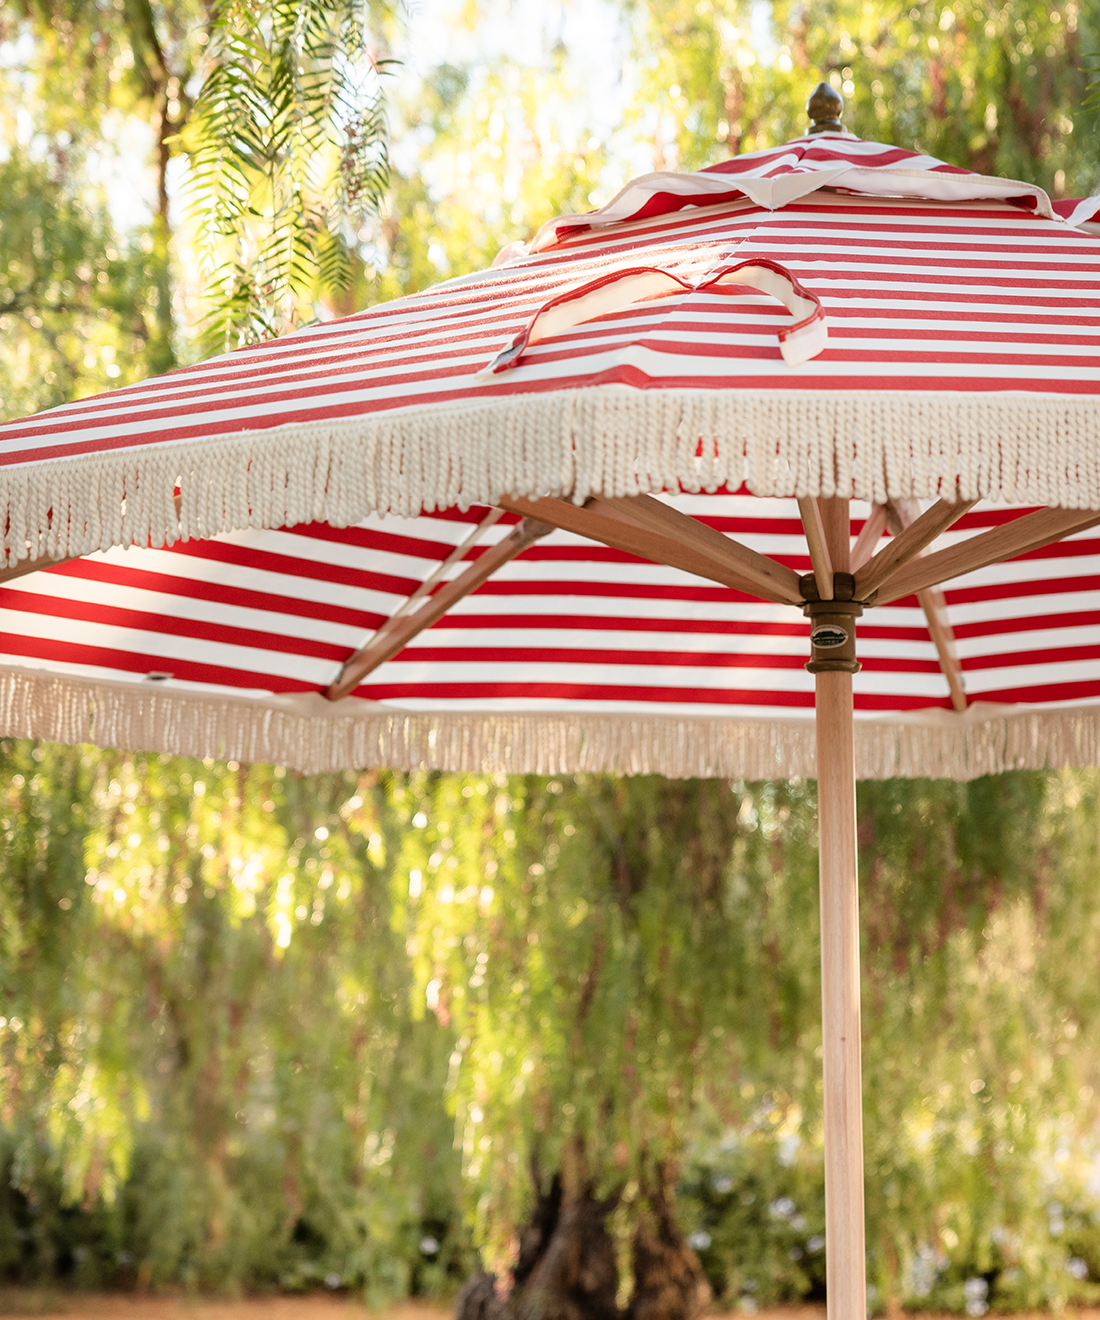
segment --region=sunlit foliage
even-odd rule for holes
[[[0,197],[4,198],[3,243],[9,259],[0,267],[0,410],[14,416],[133,380],[150,342],[155,311],[155,260],[149,235],[142,232],[123,241],[115,236],[102,199],[77,193],[66,161],[36,162],[16,158],[0,163]]]
[[[303,314],[311,320],[314,298],[341,292],[351,277],[348,242],[380,200],[388,177],[384,116],[379,85],[380,65],[368,55],[364,18],[386,7],[339,0],[224,0],[213,7],[201,90],[180,141],[189,158],[193,211],[198,221],[201,264],[209,280],[203,343],[208,350],[222,350],[265,339],[294,328]]]
[[[640,83],[639,119],[648,125],[664,168],[695,168],[732,152],[757,149],[792,136],[807,124],[801,108],[819,78],[828,77],[846,98],[845,125],[864,138],[896,143],[971,169],[1039,183],[1055,195],[1084,195],[1100,185],[1097,144],[1083,106],[1086,90],[1085,54],[1100,45],[1097,10],[1074,0],[1010,0],[993,8],[963,0],[883,4],[852,0],[814,6],[776,0],[766,24],[755,6],[679,0],[651,0],[639,8],[639,45],[653,53]]]
[[[583,779],[427,783],[404,850],[415,965],[428,1008],[459,1033],[451,1094],[482,1239],[499,1262],[532,1199],[531,1162],[621,1196],[618,1222],[624,1243],[648,1196],[686,1178],[683,1220],[721,1296],[754,1304],[821,1291],[823,1278],[815,812],[812,786],[691,784]],[[967,784],[862,785],[869,1261],[880,1301],[922,1301],[963,1310],[980,1276],[982,1305],[1028,1306],[1093,1295],[1100,1245],[1090,1178],[1093,1051],[1072,1041],[1096,1012],[1081,939],[1094,920],[1089,876],[1097,858],[1095,783],[1017,775]]]
[[[21,129],[7,138],[11,159],[28,168],[49,168],[78,204],[90,194],[105,217],[103,175],[120,168],[134,196],[128,219],[134,240],[147,250],[147,263],[138,307],[119,317],[119,330],[135,331],[134,312],[140,314],[141,346],[121,345],[120,364],[136,357],[141,374],[160,372],[174,366],[178,347],[175,337],[168,176],[171,138],[190,112],[190,87],[205,38],[205,10],[189,0],[159,6],[150,0],[20,0],[6,9],[2,29],[7,79],[5,112],[23,121]],[[103,234],[109,245],[124,250],[127,240]],[[19,251],[5,232],[4,249]],[[0,206],[12,205],[5,195]]]
[[[364,1286],[385,1296],[454,1285],[465,1269],[464,1245],[454,1214],[458,1168],[442,1103],[450,1035],[410,1014],[408,963],[390,922],[388,860],[400,846],[401,814],[392,807],[389,779],[304,781],[283,771],[8,745],[3,750],[2,828],[5,863],[0,891],[0,1159],[17,1198],[0,1199],[2,1269],[9,1275],[194,1285]]]
[[[336,295],[350,279],[349,245],[378,202],[387,177],[386,130],[379,75],[385,64],[371,44],[396,9],[386,0],[364,6],[337,0],[230,0],[210,6],[183,0],[19,0],[0,17],[0,165],[12,186],[0,192],[0,331],[0,411],[8,417],[168,369],[180,358],[280,333],[313,316],[316,298]],[[87,325],[88,282],[102,283],[90,311],[105,324]],[[40,268],[24,270],[33,253]],[[184,211],[191,219],[175,233]]]
[[[656,779],[300,776],[269,769],[10,745],[4,745],[0,1102],[9,1193],[0,1200],[8,1276],[67,1271],[80,1280],[369,1286],[378,1294],[452,1288],[470,1263],[462,1216],[495,1265],[506,1264],[533,1195],[532,1169],[618,1196],[613,1222],[628,1287],[630,1234],[656,1198],[680,1194],[680,1221],[720,1296],[745,1305],[820,1292],[823,1271],[813,785],[666,784]],[[1012,775],[971,784],[864,784],[860,796],[870,1268],[880,1302],[1012,1307],[1092,1298],[1100,1272],[1100,1232],[1092,1176],[1098,998],[1100,778]]]

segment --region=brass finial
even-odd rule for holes
[[[806,104],[806,110],[811,120],[810,134],[826,131],[842,131],[841,117],[844,107],[843,99],[831,84],[823,81],[812,92]]]

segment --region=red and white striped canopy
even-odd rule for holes
[[[0,501],[8,562],[64,560],[0,583],[0,732],[323,767],[377,764],[558,771],[593,769],[758,776],[813,773],[813,680],[805,671],[808,627],[796,605],[770,603],[560,530],[534,543],[336,704],[321,695],[349,658],[504,496],[628,496],[649,492],[802,574],[811,566],[795,496],[851,496],[854,536],[875,504],[980,499],[941,541],[949,546],[1036,505],[1100,510],[1100,198],[1054,206],[1037,188],[976,175],[844,134],[821,134],[691,175],[648,175],[594,215],[559,219],[491,270],[158,378],[0,427]],[[980,774],[1007,766],[1100,762],[1100,528],[947,583],[943,605],[969,708],[953,709],[939,654],[916,596],[867,610],[860,624],[856,754],[861,774]],[[517,520],[507,514],[463,555],[472,562]]]

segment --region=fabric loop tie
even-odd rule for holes
[[[634,303],[657,298],[679,291],[689,295],[733,285],[751,287],[780,301],[796,320],[777,331],[781,354],[788,365],[797,366],[819,355],[827,344],[827,323],[821,299],[779,263],[764,257],[752,257],[736,263],[725,263],[709,271],[698,283],[691,284],[669,270],[657,267],[633,267],[605,274],[578,287],[556,295],[541,306],[515,338],[477,373],[476,379],[486,379],[517,366],[528,348],[539,342]]]

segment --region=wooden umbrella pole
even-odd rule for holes
[[[818,537],[825,542],[834,577],[827,596],[815,580],[804,609],[811,621],[811,659],[807,667],[815,675],[820,884],[827,1305],[829,1320],[866,1320],[864,1189],[862,1118],[859,941],[853,707],[853,675],[860,667],[856,659],[855,626],[863,607],[854,599],[855,580],[851,575],[848,501],[839,499],[817,500]]]
[[[832,671],[816,673],[816,716],[818,791],[821,938],[827,1301],[829,1320],[866,1320],[864,1187],[861,1074],[860,989],[852,674]]]

